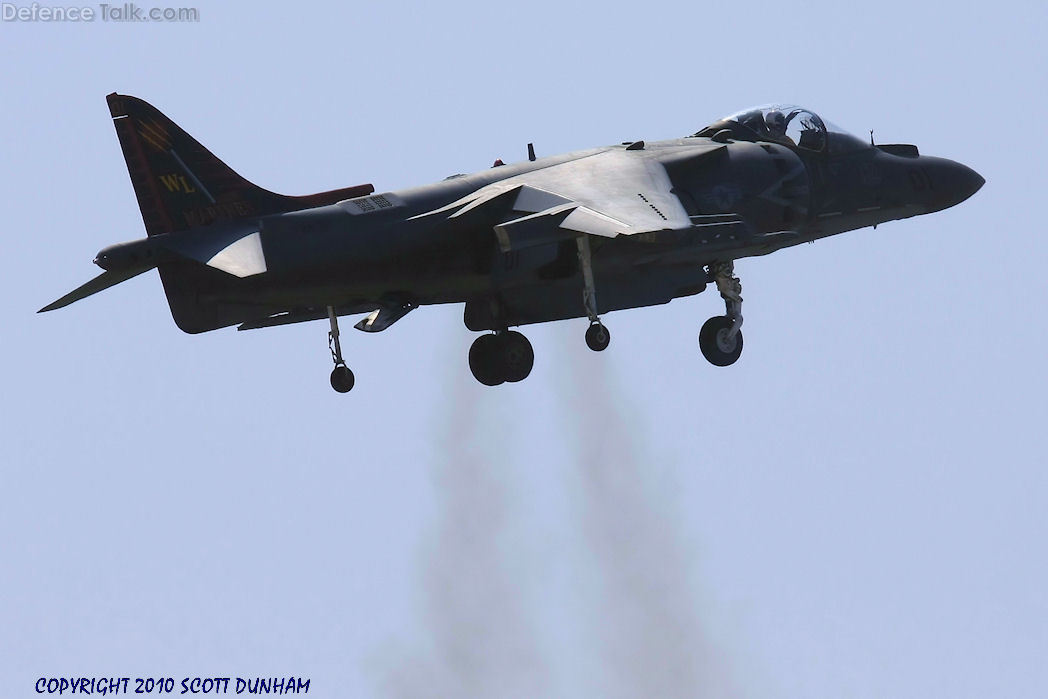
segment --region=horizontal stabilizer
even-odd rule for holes
[[[38,312],[45,312],[61,308],[127,280],[147,271],[153,267],[139,268],[141,267],[127,270],[107,271],[98,276],[57,300],[39,310]]]

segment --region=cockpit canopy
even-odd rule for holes
[[[740,111],[725,117],[698,132],[694,136],[711,137],[722,131],[727,131],[726,137],[740,141],[770,141],[809,151],[818,152],[826,151],[839,152],[865,147],[864,142],[822,118],[810,110],[787,104],[770,104]]]

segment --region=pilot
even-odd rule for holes
[[[741,125],[751,130],[760,137],[766,134],[766,126],[761,111],[757,109],[742,115],[738,120]]]
[[[782,112],[777,110],[771,110],[765,116],[765,124],[771,136],[776,139],[788,141],[792,143],[792,140],[786,135],[787,121]]]

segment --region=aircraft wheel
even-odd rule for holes
[[[488,386],[496,386],[504,382],[500,358],[501,343],[496,335],[486,334],[477,338],[473,343],[469,351],[469,363],[470,369],[476,379],[481,383]]]
[[[499,355],[503,378],[507,382],[518,382],[524,380],[531,372],[534,362],[534,352],[530,342],[523,334],[515,331],[509,331],[498,337],[501,346]]]
[[[610,331],[598,321],[592,323],[586,332],[585,337],[587,345],[592,351],[602,351],[608,347],[610,343]]]
[[[340,365],[335,367],[331,373],[330,380],[331,385],[334,390],[340,393],[347,393],[352,389],[355,383],[355,378],[353,373],[349,368],[344,365]]]
[[[737,332],[733,337],[729,337],[729,331],[732,326],[732,320],[726,316],[717,316],[709,319],[703,324],[699,334],[699,346],[706,359],[715,366],[728,366],[736,362],[742,353],[743,345],[743,337],[741,331]]]

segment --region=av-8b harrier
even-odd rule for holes
[[[735,363],[743,349],[741,284],[734,273],[734,261],[863,227],[942,210],[970,198],[985,182],[974,170],[951,160],[920,155],[915,145],[873,145],[840,130],[809,110],[786,105],[758,107],[727,116],[689,137],[653,142],[636,141],[538,159],[529,143],[529,159],[420,187],[376,195],[370,184],[305,196],[281,196],[247,182],[151,105],[135,97],[111,94],[107,99],[145,225],[147,238],[106,247],[93,260],[104,273],[41,310],[59,308],[157,267],[176,325],[189,334],[235,325],[242,330],[324,319],[330,322],[331,384],[339,393],[351,390],[355,379],[342,357],[338,316],[368,313],[355,327],[365,332],[381,332],[421,305],[464,302],[464,324],[480,334],[469,349],[469,365],[478,382],[491,386],[525,379],[533,368],[534,352],[526,337],[511,327],[583,316],[590,321],[585,340],[595,352],[609,347],[610,335],[599,316],[611,311],[666,303],[716,285],[727,311],[702,325],[698,343],[705,358],[717,367]]]

